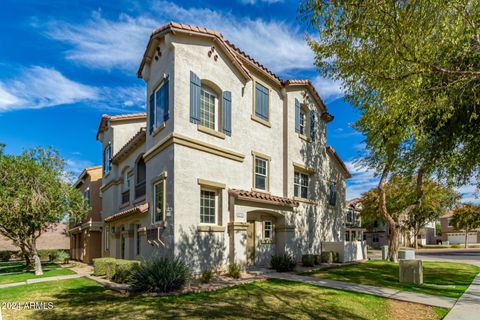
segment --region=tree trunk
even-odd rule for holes
[[[28,269],[30,268],[32,263],[31,262],[30,255],[26,248],[24,244],[19,244],[20,249],[24,258],[26,266],[26,269]]]
[[[388,255],[388,259],[393,262],[396,262],[398,258],[398,253],[400,245],[400,235],[401,237],[400,229],[395,224],[392,229],[391,227],[390,229],[389,250]]]
[[[464,243],[465,247],[465,248],[469,247],[467,246],[468,236],[468,230],[470,229],[466,228],[465,231],[465,245]]]
[[[33,257],[34,260],[35,274],[37,276],[43,275],[42,267],[40,258],[37,251],[36,246],[36,242],[34,239],[31,244],[31,250]]]
[[[418,223],[419,222],[415,223],[414,238],[414,247],[417,251],[418,247],[418,236],[419,232]]]

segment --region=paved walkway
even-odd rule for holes
[[[270,273],[264,274],[265,277],[270,278],[302,282],[318,286],[349,291],[367,294],[403,301],[445,308],[451,308],[456,304],[456,299],[452,298],[437,296],[411,292],[407,292],[394,289],[351,283],[305,276],[288,273],[278,273]]]
[[[470,320],[479,319],[480,315],[480,274],[478,274],[472,283],[462,296],[458,300],[452,309],[444,319],[445,320]]]
[[[40,278],[30,279],[25,281],[13,283],[3,284],[0,285],[0,289],[3,288],[18,286],[30,284],[35,283],[45,282],[63,280],[71,279],[80,278],[85,276],[85,274],[72,274],[74,275],[57,276]]]

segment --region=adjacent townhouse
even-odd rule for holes
[[[465,244],[465,232],[462,230],[456,230],[452,224],[452,220],[454,213],[452,209],[440,218],[441,235],[441,239],[443,244]],[[475,244],[480,243],[480,229],[476,229],[476,230],[469,232],[467,236],[467,244]]]
[[[345,246],[345,180],[351,176],[345,165],[326,140],[326,126],[333,118],[309,80],[283,80],[227,40],[216,31],[174,23],[169,23],[155,30],[151,35],[138,71],[138,76],[145,81],[147,88],[147,114],[139,114],[102,117],[97,136],[103,149],[102,208],[103,230],[102,255],[128,259],[146,259],[153,256],[178,256],[186,260],[198,271],[223,268],[232,262],[253,266],[267,265],[272,254],[290,253],[298,258],[307,253],[319,253],[330,245]]]
[[[71,258],[77,260],[89,263],[95,258],[101,257],[102,253],[101,249],[102,245],[101,239],[102,235],[103,221],[101,216],[102,206],[102,202],[100,196],[100,188],[102,184],[102,166],[94,166],[83,170],[74,185],[83,195],[91,209],[87,216],[78,222],[72,222],[69,229]]]

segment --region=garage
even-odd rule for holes
[[[463,233],[448,233],[448,238],[449,244],[464,244],[465,240],[465,234]],[[469,232],[468,234],[467,243],[469,244],[473,244],[477,243],[477,233],[475,232]]]

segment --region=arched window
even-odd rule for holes
[[[200,108],[200,124],[203,126],[213,130],[218,130],[219,126],[219,100],[217,95],[215,91],[208,86],[202,85],[201,89]]]
[[[141,197],[141,196],[145,195],[146,189],[146,166],[143,157],[139,157],[141,158],[137,161],[136,168],[136,179],[135,194],[135,198]]]

